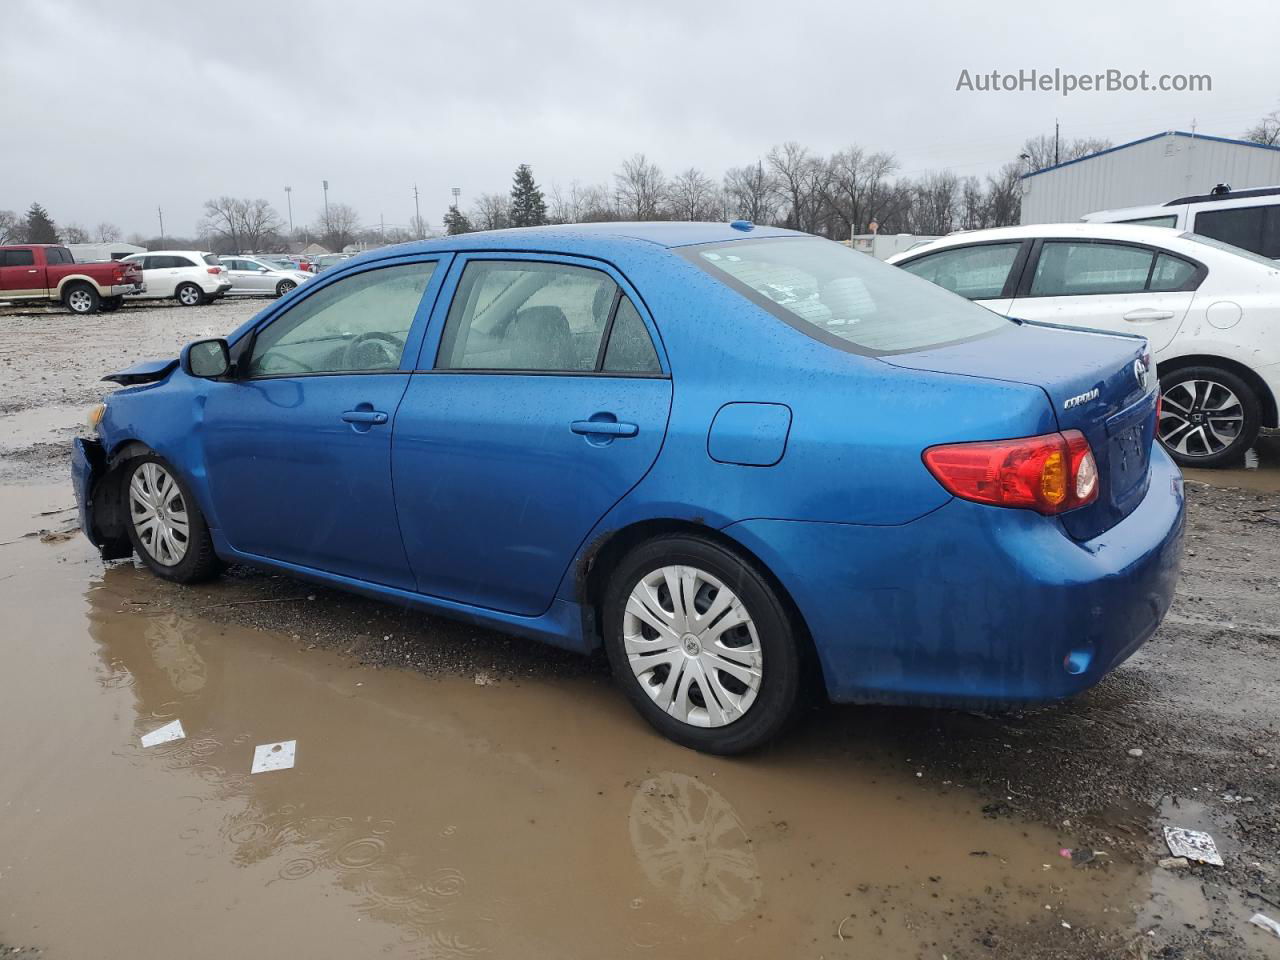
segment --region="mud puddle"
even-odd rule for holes
[[[1223,487],[1232,487],[1261,492],[1280,493],[1280,431],[1259,437],[1255,446],[1246,452],[1242,463],[1238,466],[1215,469],[1184,469],[1184,474],[1188,479]]]
[[[40,943],[48,956],[297,956],[520,957],[687,956],[1024,956],[1024,945],[1085,948],[1092,939],[1129,930],[1151,884],[1135,867],[1103,855],[1082,869],[1058,855],[1066,836],[984,813],[981,800],[958,784],[933,782],[893,763],[870,738],[810,728],[770,754],[734,761],[704,757],[663,742],[642,725],[608,683],[591,678],[486,682],[365,668],[328,651],[307,651],[285,634],[224,624],[160,609],[154,598],[171,587],[126,564],[104,570],[82,540],[46,545],[27,537],[0,549],[0,608],[5,611],[0,729],[0,933],[8,943]],[[0,541],[19,536],[42,513],[66,506],[66,488],[25,487],[0,493]],[[294,769],[250,775],[255,744],[297,740]],[[187,738],[144,750],[137,738],[177,718]]]

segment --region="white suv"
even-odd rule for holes
[[[1124,208],[1094,212],[1083,216],[1082,222],[1109,223],[1166,227],[1207,236],[1272,259],[1280,259],[1280,186],[1233,191],[1227,185],[1221,185],[1209,194],[1179,198],[1162,205]]]
[[[185,306],[192,306],[212,301],[226,295],[232,286],[227,272],[216,255],[205,251],[153,251],[126,257],[123,261],[138,263],[142,268],[146,291],[137,297],[144,299],[173,298]]]
[[[1147,226],[1078,223],[1033,225],[956,233],[891,258],[888,262],[1002,314],[1024,320],[1145,336],[1156,361],[1163,400],[1157,435],[1176,461],[1185,466],[1217,466],[1240,461],[1262,427],[1280,426],[1280,263],[1203,236]]]

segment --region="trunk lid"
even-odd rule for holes
[[[1092,539],[1128,515],[1145,495],[1149,481],[1150,456],[1155,437],[1156,377],[1145,338],[1064,328],[1030,322],[1019,322],[998,335],[911,353],[882,357],[883,362],[906,368],[1030,384],[1040,387],[1048,398],[1061,431],[1078,430],[1086,437],[1099,468],[1100,494],[1094,503],[1059,516],[1068,534],[1078,540]],[[994,437],[972,437],[976,440],[1005,439]]]

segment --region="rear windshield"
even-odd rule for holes
[[[1180,234],[1181,238],[1189,240],[1229,253],[1239,256],[1274,269],[1280,268],[1280,262],[1249,250],[1226,243],[1220,240],[1199,234],[1187,232]]]
[[[218,256],[211,254],[206,254],[202,256],[205,263],[210,266],[220,266],[221,262]]]
[[[692,247],[680,252],[688,259],[789,324],[828,344],[861,353],[879,354],[911,351],[986,335],[1006,327],[1011,321],[902,270],[836,243],[816,238],[758,239]]]

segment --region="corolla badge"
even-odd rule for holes
[[[1096,399],[1101,391],[1096,387],[1089,391],[1069,398],[1063,404],[1063,409],[1068,410],[1080,405]]]
[[[1148,368],[1145,362],[1141,358],[1134,360],[1133,369],[1134,375],[1139,387],[1145,391],[1148,384]]]

